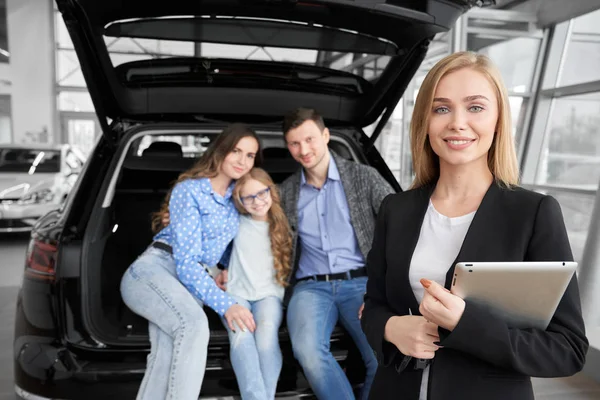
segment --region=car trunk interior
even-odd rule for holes
[[[154,139],[152,144],[143,150],[137,150],[133,144],[124,158],[121,166],[116,173],[117,177],[112,200],[108,207],[97,207],[97,215],[88,228],[86,235],[87,250],[83,265],[87,297],[88,319],[96,337],[108,344],[147,343],[147,323],[145,319],[134,314],[122,301],[119,289],[121,277],[130,264],[141,254],[152,241],[151,214],[158,210],[168,190],[181,172],[190,167],[197,158],[182,155],[182,146],[163,137]],[[264,162],[261,166],[270,173],[276,183],[280,183],[299,167],[285,147],[281,133],[266,138],[262,137]],[[226,333],[216,313],[205,307],[210,323],[212,343],[227,343]],[[344,158],[354,159],[358,153],[355,147],[349,145],[347,140],[333,136],[329,147]],[[101,204],[104,195],[95,201]],[[216,133],[202,137],[215,137]]]

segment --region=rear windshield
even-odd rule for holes
[[[156,157],[178,158],[197,159],[204,153],[209,146],[217,137],[220,132],[216,130],[213,132],[208,132],[200,134],[173,135],[161,135],[147,134],[133,141],[128,154],[128,159],[145,158],[150,158],[156,161]],[[282,135],[261,135],[261,146],[263,149],[270,148],[280,148],[287,153]]]
[[[213,139],[217,136],[216,134],[196,135],[153,135],[149,134],[137,139],[132,145],[130,149],[130,157],[146,157],[151,156],[170,157],[199,158],[207,148]]]
[[[17,149],[0,149],[0,173],[29,173],[30,175],[36,173],[56,173],[60,171],[60,151],[54,150]]]

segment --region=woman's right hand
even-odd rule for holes
[[[255,322],[252,313],[246,308],[238,304],[234,304],[225,312],[224,316],[231,330],[235,332],[236,330],[234,323],[243,331],[250,330],[250,332],[254,332],[256,328]]]
[[[386,324],[384,336],[385,340],[395,345],[402,354],[416,358],[423,359],[434,359],[435,353],[440,347],[434,344],[434,342],[439,342],[438,326],[428,321],[423,316],[417,316],[407,315],[405,316],[395,316],[390,318]]]

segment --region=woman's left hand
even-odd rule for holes
[[[425,319],[441,327],[451,331],[455,328],[461,318],[465,308],[465,301],[459,297],[453,294],[445,288],[436,282],[425,279],[421,279],[420,281],[425,290],[424,296],[419,309],[420,312]]]

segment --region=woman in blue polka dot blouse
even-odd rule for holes
[[[162,227],[161,219],[168,214],[171,223],[157,233],[152,244],[126,271],[121,282],[121,292],[124,302],[131,310],[148,320],[151,348],[144,377],[137,395],[137,400],[197,400],[204,375],[209,337],[209,324],[203,309],[204,303],[224,318],[233,330],[234,324],[255,330],[255,323],[251,312],[239,304],[227,293],[218,287],[205,268],[218,264],[227,247],[238,231],[239,215],[232,198],[234,182],[251,170],[260,155],[260,143],[254,131],[242,124],[232,124],[222,132],[193,167],[180,175],[167,197],[160,211],[154,215],[153,224],[155,231]]]

